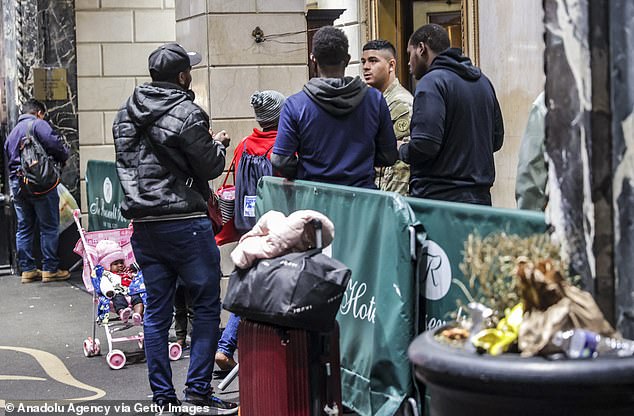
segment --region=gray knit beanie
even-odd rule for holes
[[[278,123],[282,106],[285,100],[285,96],[277,91],[268,90],[261,92],[257,91],[251,96],[250,101],[255,113],[256,121],[261,125],[262,129],[266,129],[276,127]]]

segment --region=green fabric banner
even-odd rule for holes
[[[443,325],[451,319],[451,314],[457,311],[459,298],[464,305],[469,302],[468,298],[471,294],[468,280],[458,267],[463,259],[464,247],[469,235],[476,233],[483,238],[494,232],[502,232],[524,236],[546,232],[546,225],[544,215],[538,212],[513,209],[501,209],[469,204],[453,203],[413,198],[405,198],[416,218],[427,230],[428,257],[426,275],[420,289],[425,291],[425,328],[429,330]]]
[[[400,196],[391,193],[302,181],[284,181],[278,178],[266,177],[259,182],[256,209],[258,216],[270,210],[276,210],[288,215],[296,210],[310,209],[322,212],[332,220],[335,226],[335,237],[330,255],[346,264],[352,271],[352,277],[344,296],[337,319],[340,326],[340,337],[343,398],[344,404],[361,415],[393,415],[405,398],[414,394],[412,370],[407,355],[407,348],[415,336],[417,291],[411,262],[409,225],[413,223],[411,210]]]
[[[86,190],[89,218],[88,223],[89,231],[93,231],[109,229],[126,228],[130,222],[122,216],[120,210],[120,206],[124,196],[118,177],[116,170],[116,163],[108,161],[90,160],[87,162],[86,179]]]

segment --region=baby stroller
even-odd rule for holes
[[[103,326],[108,344],[108,352],[106,356],[106,360],[111,369],[117,370],[123,368],[126,362],[126,356],[122,350],[114,348],[115,344],[126,342],[137,342],[138,348],[143,351],[144,332],[140,332],[136,335],[116,337],[117,333],[132,328],[134,324],[117,321],[110,322],[110,311],[115,310],[110,299],[117,293],[121,293],[127,296],[139,294],[145,306],[146,296],[142,273],[136,265],[130,242],[130,238],[132,234],[132,226],[124,229],[119,229],[85,232],[80,223],[81,210],[76,210],[72,213],[80,235],[80,239],[77,243],[73,251],[83,257],[83,270],[82,277],[85,288],[93,294],[92,335],[83,341],[83,352],[86,357],[92,357],[101,354],[100,340],[96,337],[96,325]],[[98,256],[95,247],[101,240],[110,240],[119,244],[125,256],[125,264],[130,265],[137,270],[130,286],[126,288],[113,279],[111,274],[100,265],[96,265]],[[176,361],[182,356],[182,347],[177,343],[169,343],[169,360]]]

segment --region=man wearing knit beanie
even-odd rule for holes
[[[254,110],[257,122],[262,127],[263,131],[276,130],[278,123],[281,110],[286,97],[277,91],[267,90],[268,91],[257,92],[253,93],[251,97],[251,104]]]
[[[280,114],[286,97],[279,92],[270,90],[261,92],[257,91],[250,96],[250,101],[255,113],[256,120],[260,125],[262,130],[254,128],[252,134],[244,138],[236,147],[233,161],[236,174],[236,210],[243,208],[245,198],[254,197],[255,193],[254,183],[256,186],[259,178],[251,176],[262,172],[258,167],[262,167],[271,164],[266,158],[270,158],[270,152],[275,142]],[[226,371],[231,370],[236,364],[233,356],[237,346],[237,335],[240,318],[232,313],[218,343],[218,348],[215,356],[215,360],[220,369]],[[248,220],[243,215],[241,221],[236,220],[237,214],[234,218],[234,226],[236,233],[223,242],[226,243],[238,240],[243,232],[250,227],[244,227]],[[241,171],[241,164],[249,164],[245,171]],[[217,237],[217,241],[224,238],[222,231]],[[249,175],[252,180],[244,180]],[[227,226],[223,231],[231,229]],[[242,153],[246,153],[244,159]]]

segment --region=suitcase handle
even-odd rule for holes
[[[312,219],[310,223],[313,227],[315,231],[316,247],[318,249],[322,249],[323,247],[322,232],[322,223],[320,220],[316,219]]]

